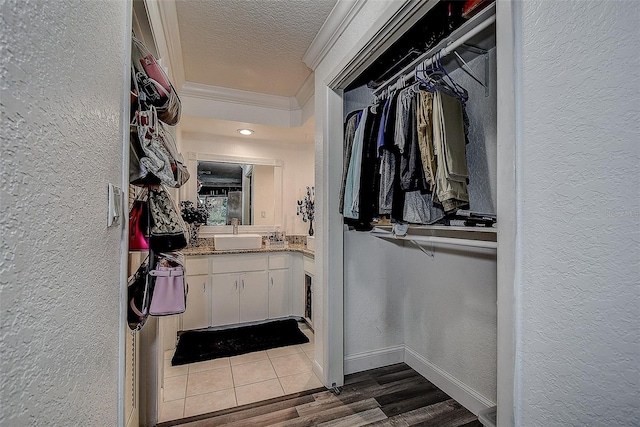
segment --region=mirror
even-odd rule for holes
[[[240,226],[246,232],[256,232],[271,231],[282,224],[282,164],[281,160],[197,153],[187,153],[189,171],[192,177],[181,190],[180,199],[193,201],[206,206],[209,212],[208,223],[200,228],[200,235],[204,237],[217,233],[226,233],[231,231],[231,218],[238,218]]]
[[[230,225],[233,218],[238,218],[240,225],[273,224],[273,166],[198,160],[197,165],[197,183],[198,203],[206,207],[209,214],[206,225],[213,226]]]

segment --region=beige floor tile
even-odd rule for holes
[[[267,354],[269,358],[278,357],[299,353],[303,351],[300,345],[293,345],[291,346],[282,347],[266,350]]]
[[[184,409],[185,403],[185,399],[180,399],[167,402],[163,402],[161,405],[159,420],[161,422],[174,420],[178,419],[183,418]]]
[[[309,351],[311,352],[304,352],[309,359],[313,362],[315,358],[315,355],[314,350]]]
[[[305,372],[278,378],[286,395],[287,394],[291,394],[324,386],[322,383],[313,372]]]
[[[236,387],[240,386],[277,378],[276,373],[269,359],[242,364],[236,366],[232,366],[233,380]]]
[[[312,342],[308,342],[310,343],[302,344],[300,345],[301,349],[306,353],[313,352],[315,344]]]
[[[232,356],[230,359],[231,366],[234,366],[246,363],[253,362],[261,360],[265,360],[269,358],[266,351],[258,351],[254,352],[236,356]]]
[[[173,357],[174,351],[175,350],[166,350],[164,353],[164,359],[171,359]]]
[[[226,367],[199,372],[189,374],[186,390],[186,396],[192,396],[232,388],[234,386],[230,367]]]
[[[205,361],[200,362],[192,363],[188,365],[189,373],[193,373],[200,372],[213,369],[217,369],[225,367],[230,367],[230,362],[228,357],[224,357],[226,358],[221,358]]]
[[[243,405],[284,395],[284,392],[280,383],[277,379],[270,380],[261,382],[238,387],[235,390],[238,405]]]
[[[187,365],[171,366],[171,359],[164,359],[164,377],[167,378],[176,376],[187,375],[189,371],[189,366]]]
[[[234,388],[193,396],[187,397],[185,401],[184,414],[185,417],[193,416],[216,411],[236,406],[236,398]]]
[[[308,356],[304,353],[295,354],[271,359],[271,362],[276,373],[279,377],[291,375],[304,372],[308,372],[312,370],[312,363]]]
[[[165,402],[171,401],[179,399],[184,399],[186,394],[187,375],[181,375],[183,376],[170,377],[164,379],[163,396],[164,403]]]

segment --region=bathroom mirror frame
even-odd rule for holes
[[[190,179],[180,190],[180,200],[189,200],[197,204],[197,171],[198,161],[209,161],[227,163],[260,165],[263,166],[273,166],[274,170],[273,177],[274,211],[274,224],[266,225],[243,225],[239,226],[239,233],[264,233],[273,231],[281,227],[283,220],[282,199],[283,183],[282,174],[283,162],[279,159],[250,157],[193,152],[187,152],[187,167],[190,175]],[[226,225],[224,226],[201,226],[199,236],[204,238],[208,237],[212,237],[216,234],[225,234],[232,233],[232,225]]]

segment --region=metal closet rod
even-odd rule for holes
[[[438,56],[441,58],[450,54],[456,49],[487,28],[496,22],[496,17],[494,13],[484,21],[428,58],[417,64],[410,64],[397,73],[385,83],[372,93],[376,96],[385,90],[391,91],[402,88],[405,82],[410,81],[415,78],[415,70],[427,68],[436,61]],[[413,67],[413,71],[409,73],[406,72]],[[394,83],[390,85],[393,80]]]

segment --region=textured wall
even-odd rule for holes
[[[108,182],[122,183],[122,135],[121,116],[123,91],[128,83],[123,77],[126,23],[130,18],[125,2],[105,1],[47,1],[7,0],[0,2],[2,20],[0,76],[1,85],[2,145],[0,184],[0,223],[2,256],[0,262],[0,424],[10,426],[55,425],[113,425],[117,423],[120,245],[121,229],[106,227],[106,191]]]
[[[363,232],[345,231],[344,250],[345,255],[344,266],[345,283],[344,290],[344,347],[345,357],[360,353],[364,353],[396,346],[404,344],[403,316],[405,311],[402,295],[406,294],[404,277],[398,277],[394,268],[395,258],[392,251],[397,246]]]
[[[516,425],[567,426],[574,425],[631,426],[640,424],[640,329],[637,322],[640,317],[640,230],[638,223],[640,212],[639,136],[640,42],[640,4],[636,2],[564,2],[522,1],[522,35],[520,121],[517,167],[518,191],[519,276],[517,280],[518,310],[516,368]]]
[[[429,257],[412,244],[407,243],[404,248],[391,248],[394,267],[387,286],[397,288],[396,282],[401,279],[402,285],[396,297],[401,299],[399,305],[403,315],[404,344],[434,365],[490,401],[496,402],[496,330],[497,326],[496,285],[496,254],[494,250],[435,246],[434,257]],[[430,245],[423,245],[428,252],[432,250]]]

